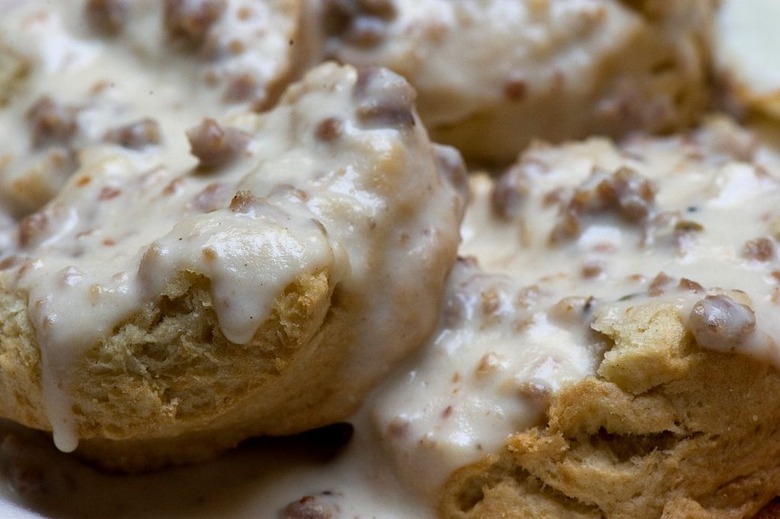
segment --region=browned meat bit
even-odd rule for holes
[[[499,177],[494,184],[491,200],[493,213],[500,218],[511,219],[521,208],[529,192],[529,185],[533,184],[533,178],[544,174],[549,170],[549,166],[530,153],[524,155],[518,164]],[[560,203],[564,196],[558,189],[544,196],[544,204]]]
[[[28,215],[19,222],[18,234],[18,239],[20,247],[27,247],[32,246],[41,241],[49,234],[49,230],[50,222],[48,217],[44,212],[39,212]]]
[[[690,314],[688,326],[700,346],[720,351],[731,351],[743,344],[755,330],[755,314],[751,308],[736,301],[727,295],[720,294],[706,296],[695,304]]]
[[[674,221],[673,234],[674,242],[678,251],[682,252],[686,250],[694,235],[694,233],[698,233],[704,231],[704,226],[697,222],[689,220],[682,220],[676,215],[665,215],[670,217],[669,222]]]
[[[357,119],[368,129],[374,128],[387,127],[406,129],[415,125],[415,119],[412,111],[415,98],[415,91],[408,83],[399,76],[385,69],[377,68],[361,68],[354,88],[354,92],[359,101],[356,110]]]
[[[337,117],[329,117],[323,120],[315,127],[315,137],[319,140],[327,142],[335,140],[341,136],[343,132],[343,121]]]
[[[234,76],[229,79],[224,94],[224,100],[227,102],[242,102],[250,100],[256,97],[261,87],[256,78],[250,74],[240,74]]]
[[[195,196],[192,202],[192,207],[197,210],[206,213],[220,209],[224,207],[226,197],[230,195],[227,194],[227,185],[220,183],[211,183]]]
[[[576,189],[562,210],[561,217],[552,232],[552,241],[579,236],[581,230],[583,217],[607,211],[614,211],[624,219],[630,222],[648,222],[655,213],[655,189],[650,181],[631,168],[622,167],[613,173],[597,172],[582,185]]]
[[[775,248],[772,240],[765,238],[761,238],[748,241],[744,245],[742,254],[745,258],[764,262],[771,260],[775,257]]]
[[[324,493],[317,496],[305,496],[299,500],[289,504],[281,511],[281,519],[334,519],[339,517],[340,508],[333,500],[333,493]]]
[[[156,145],[161,143],[161,134],[159,124],[154,120],[147,117],[142,120],[109,130],[103,138],[108,142],[114,143],[126,148],[138,150],[142,149],[150,145]]]
[[[24,256],[18,255],[5,256],[1,261],[0,259],[0,271],[10,269],[15,267],[21,264],[24,260]]]
[[[658,296],[663,294],[667,292],[671,287],[675,280],[675,279],[669,276],[665,272],[660,272],[651,282],[648,288],[649,295],[654,296]]]
[[[25,59],[19,52],[0,42],[0,109],[8,103],[19,88],[24,86],[24,80],[30,72],[31,64],[28,59]]]
[[[115,187],[111,186],[105,186],[100,190],[99,197],[99,201],[108,201],[118,197],[122,194],[121,190]]]
[[[523,100],[527,93],[527,82],[519,75],[513,73],[506,81],[504,85],[504,96],[511,101],[518,102]]]
[[[395,100],[387,100],[387,102],[380,103],[376,102],[367,102],[360,105],[357,109],[357,114],[359,119],[367,128],[388,127],[395,127],[401,129],[412,127],[415,123],[414,117],[410,110],[402,104],[393,102]]]
[[[680,220],[675,223],[674,228],[675,233],[682,233],[701,232],[705,228],[699,223],[694,221],[688,220]]]
[[[485,377],[493,374],[500,368],[501,362],[501,357],[494,352],[488,352],[481,357],[479,362],[474,370],[474,374],[478,377]],[[453,380],[453,384],[458,381]]]
[[[648,288],[648,295],[655,297],[663,295],[675,289],[682,291],[697,293],[701,293],[705,291],[703,286],[699,283],[688,278],[682,278],[678,279],[670,276],[661,271],[651,282]]]
[[[500,316],[500,312],[502,309],[502,300],[501,296],[496,288],[490,287],[480,292],[481,311],[486,321],[491,322],[497,320]]]
[[[494,182],[493,190],[491,194],[491,206],[495,215],[501,218],[508,220],[514,216],[520,208],[527,197],[529,191],[525,177],[521,175],[510,173],[502,176]]]
[[[670,245],[673,245],[678,254],[684,255],[690,248],[696,238],[696,234],[704,231],[704,226],[696,221],[685,219],[683,214],[679,211],[663,211],[657,213],[651,218],[646,221],[643,229],[642,244],[646,245],[665,242]]]
[[[199,159],[201,168],[209,169],[218,167],[227,164],[239,156],[246,148],[249,142],[249,138],[245,133],[233,128],[220,126],[217,122],[211,119],[205,119],[202,124],[187,131],[187,136],[189,140],[192,154]]]
[[[688,250],[694,238],[695,233],[703,232],[704,226],[697,222],[689,220],[680,220],[678,219],[674,225],[673,236],[675,247],[681,254]],[[672,220],[676,219],[673,215]]]
[[[51,145],[67,145],[78,129],[77,119],[78,109],[73,107],[57,103],[48,97],[42,97],[28,109],[26,116],[31,128],[33,145],[38,148]]]
[[[170,196],[175,194],[181,190],[184,181],[181,177],[177,177],[170,181],[165,187],[162,192],[164,196]]]
[[[581,276],[586,279],[592,279],[600,277],[604,272],[604,266],[602,262],[592,261],[594,262],[587,262],[582,266],[581,271]]]
[[[592,318],[592,313],[598,303],[593,296],[586,297],[576,296],[570,296],[562,299],[550,308],[549,316],[553,319],[561,323],[574,324],[586,324],[590,322]]]
[[[231,211],[239,213],[249,213],[257,204],[259,200],[251,191],[241,190],[236,193],[231,202],[229,207]]]
[[[323,22],[325,35],[338,38],[351,45],[364,48],[371,48],[381,44],[387,33],[387,25],[397,17],[396,9],[391,0],[327,0],[323,10]]]
[[[677,287],[682,290],[698,293],[704,292],[704,287],[699,283],[690,279],[686,278],[681,278]]]
[[[96,31],[105,34],[116,34],[125,26],[128,20],[129,10],[130,4],[129,0],[88,0],[85,5],[84,15],[87,21],[92,28]]]
[[[191,44],[200,44],[204,39],[210,27],[218,20],[225,10],[226,6],[225,0],[165,0],[164,11],[164,22],[167,32],[173,37],[187,42]]]
[[[609,178],[599,183],[598,188],[600,197],[610,205],[618,207],[622,216],[632,221],[638,221],[647,218],[653,211],[655,190],[651,182],[643,177],[636,171],[626,167],[622,167]]]

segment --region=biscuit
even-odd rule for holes
[[[532,139],[558,141],[595,135],[620,136],[633,131],[668,132],[695,123],[707,107],[710,39],[715,2],[698,0],[679,2],[626,2],[598,0],[585,2],[509,1],[504,0],[453,2],[438,0],[347,1],[327,0],[321,14],[326,54],[347,63],[384,65],[405,76],[419,92],[419,111],[435,140],[455,145],[469,159],[495,164],[509,164]]]
[[[112,143],[83,153],[84,165],[44,209],[23,219],[18,226],[16,248],[3,256],[0,351],[0,414],[31,427],[52,431],[58,448],[77,451],[112,469],[135,470],[204,459],[252,435],[293,433],[341,420],[359,407],[364,393],[399,360],[420,345],[434,327],[442,284],[455,258],[463,197],[453,185],[464,167],[456,151],[431,144],[413,109],[414,93],[403,79],[383,69],[361,70],[324,63],[290,88],[275,109],[260,115],[247,113],[223,123],[208,119],[187,134],[199,165],[188,169]]]
[[[751,517],[777,494],[777,480],[780,473],[780,451],[778,444],[780,408],[774,396],[780,387],[780,375],[774,366],[747,356],[709,351],[698,347],[679,319],[677,310],[660,304],[628,308],[624,314],[595,319],[594,326],[614,342],[597,376],[565,388],[554,397],[545,426],[514,434],[503,451],[453,475],[443,496],[440,510],[442,517],[494,517],[498,514],[527,517],[703,517]],[[641,373],[643,389],[635,388],[636,377],[620,377],[616,371]]]
[[[670,138],[634,137],[618,145],[600,137],[556,146],[539,143],[529,148],[509,171],[496,179],[478,173],[470,178],[471,196],[462,228],[461,261],[450,276],[437,334],[375,397],[374,420],[394,468],[412,492],[438,496],[441,517],[735,517],[749,517],[778,494],[777,405],[777,307],[780,297],[776,276],[780,156],[753,134],[724,119],[712,119],[700,129]]]

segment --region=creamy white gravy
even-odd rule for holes
[[[355,433],[342,449],[310,449],[312,438],[251,443],[210,464],[143,476],[109,476],[78,464],[33,433],[5,424],[0,445],[0,468],[8,487],[1,510],[5,516],[204,517],[275,517],[289,504],[309,496],[341,517],[432,517],[436,488],[452,470],[500,446],[509,433],[537,422],[554,390],[593,373],[605,344],[589,327],[593,316],[660,296],[678,307],[685,322],[704,295],[731,295],[754,311],[756,327],[736,349],[780,362],[774,338],[780,336],[774,317],[778,298],[775,249],[780,228],[778,162],[770,152],[758,150],[749,137],[725,126],[692,137],[634,141],[620,148],[600,139],[558,148],[537,147],[519,162],[497,217],[491,197],[492,183],[485,175],[472,178],[472,200],[463,231],[462,255],[477,259],[460,262],[451,276],[438,332],[425,349],[394,373],[352,420]],[[0,38],[18,52],[31,50],[44,69],[62,79],[61,93],[68,102],[98,101],[79,116],[95,122],[77,138],[90,143],[101,140],[111,120],[133,121],[141,113],[159,113],[165,147],[121,152],[80,144],[80,176],[71,179],[61,200],[80,189],[111,199],[126,196],[158,206],[160,223],[152,235],[121,236],[131,243],[157,242],[151,249],[115,256],[106,242],[92,264],[79,269],[69,264],[75,243],[60,238],[80,234],[85,243],[120,238],[102,235],[92,225],[93,219],[143,221],[149,214],[113,209],[109,202],[89,218],[72,213],[63,202],[47,209],[57,226],[40,239],[48,255],[27,265],[50,273],[40,279],[20,272],[19,283],[30,290],[40,330],[53,320],[49,344],[68,343],[85,332],[55,325],[80,305],[57,304],[52,294],[71,293],[66,299],[87,306],[96,298],[111,315],[95,315],[95,334],[129,310],[141,290],[159,288],[162,271],[194,262],[193,249],[228,258],[249,258],[261,250],[276,253],[275,271],[262,279],[282,285],[302,264],[325,265],[349,255],[358,265],[364,263],[361,250],[341,251],[314,221],[323,215],[284,191],[268,194],[274,203],[254,207],[253,223],[273,227],[276,241],[260,240],[244,232],[238,215],[236,248],[225,249],[215,222],[194,209],[184,224],[174,224],[197,203],[235,194],[237,188],[274,181],[272,172],[311,166],[311,157],[292,150],[261,175],[229,177],[232,187],[222,193],[205,178],[176,185],[176,176],[193,165],[182,132],[202,119],[199,103],[225,110],[219,89],[163,89],[165,73],[198,86],[202,77],[184,64],[146,76],[143,47],[154,30],[139,29],[133,53],[114,48],[108,61],[96,41],[68,32],[69,16],[31,3],[2,18]],[[3,202],[6,214],[25,214],[53,196],[28,187],[50,185],[49,164],[61,159],[32,151],[28,140],[6,129],[25,125],[22,107],[44,91],[22,88],[23,101],[0,112],[3,166],[25,185]],[[629,187],[623,209],[587,195],[624,166],[650,183],[653,203],[634,199]],[[239,343],[253,332],[245,326],[248,315],[262,315],[269,301],[232,295],[249,304],[219,309],[220,321],[229,336]],[[349,203],[332,202],[335,213],[355,204],[365,209],[354,221],[358,223],[377,203],[355,187],[351,170],[331,183]],[[218,293],[254,288],[228,268],[211,272]],[[52,414],[56,438],[63,451],[75,446],[67,415]],[[152,250],[145,286],[131,283],[128,265],[136,265]],[[562,224],[570,199],[578,193],[592,203],[574,210],[576,230]],[[273,139],[252,144],[247,150],[259,156],[286,145]],[[376,147],[392,163],[396,150],[381,139],[363,144]],[[52,347],[45,362],[50,370],[67,363]],[[128,92],[144,95],[143,112],[128,100]],[[314,98],[308,109],[341,111]],[[365,376],[366,363],[356,361],[349,375]],[[57,387],[50,387],[49,400],[68,399]],[[250,130],[251,122],[238,118],[234,125]],[[101,183],[81,182],[98,171]],[[391,261],[404,261],[404,254],[387,252]],[[0,2],[4,14],[19,2]],[[395,323],[386,323],[380,334],[390,334]],[[87,93],[78,81],[99,87]],[[38,165],[20,166],[30,156]],[[160,165],[177,163],[178,172]],[[23,84],[43,85],[33,77]]]

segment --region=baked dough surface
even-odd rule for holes
[[[380,69],[361,70],[325,63],[289,89],[276,109],[261,115],[247,114],[223,124],[208,120],[188,134],[199,165],[186,171],[168,167],[157,155],[138,154],[110,145],[83,154],[85,165],[45,209],[21,220],[14,250],[6,254],[1,279],[0,414],[34,428],[51,430],[63,450],[75,448],[109,467],[131,470],[206,458],[252,435],[293,433],[344,419],[361,404],[364,393],[396,362],[420,345],[434,326],[442,284],[455,258],[462,201],[451,181],[463,166],[456,151],[431,144],[413,109],[414,92],[401,77]]]
[[[532,425],[513,429],[501,449],[453,473],[440,495],[439,512],[443,517],[752,517],[777,494],[780,471],[777,347],[776,246],[777,155],[759,136],[722,119],[711,120],[696,131],[668,138],[639,137],[616,144],[600,139],[529,148],[507,174],[497,180],[472,177],[472,198],[466,214],[462,250],[475,254],[487,277],[502,274],[526,282],[531,297],[503,297],[493,306],[496,320],[515,326],[515,357],[534,355],[545,332],[530,333],[538,319],[521,320],[524,315],[541,312],[555,326],[590,329],[595,336],[555,337],[554,341],[570,341],[572,354],[590,346],[594,367],[583,361],[580,379],[567,378],[574,355],[558,361],[560,344],[542,347],[550,367],[536,380],[549,402]],[[493,357],[501,391],[529,375],[503,359],[508,355],[496,341],[473,340],[470,345]],[[506,423],[518,419],[524,394],[515,388],[516,407],[503,406]],[[452,335],[441,334],[439,348],[453,347]],[[459,374],[472,374],[465,361]],[[489,321],[479,328],[491,334]],[[498,390],[492,402],[504,402]]]
[[[673,310],[660,304],[629,308],[625,313],[596,319],[594,327],[609,337],[612,345],[596,376],[567,387],[554,397],[546,425],[514,434],[500,453],[457,472],[449,481],[439,504],[442,517],[550,517],[679,518],[750,517],[775,496],[780,469],[779,427],[780,407],[773,396],[780,388],[780,375],[772,365],[744,356],[706,351],[697,347]]]

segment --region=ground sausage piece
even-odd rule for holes
[[[599,183],[598,188],[599,196],[606,204],[618,208],[622,216],[631,221],[637,221],[647,218],[653,211],[655,189],[648,180],[632,169],[623,166],[615,172],[610,178]]]
[[[697,302],[692,309],[689,319],[689,327],[699,345],[703,347],[725,352],[733,350],[743,343],[754,332],[756,324],[754,311],[749,307],[737,302],[729,296],[721,294],[719,295],[709,295]]]
[[[249,74],[240,74],[230,78],[225,91],[224,98],[227,102],[237,102],[248,101],[257,95],[258,91],[261,87],[256,78]]]
[[[202,43],[208,30],[219,18],[225,10],[227,3],[223,0],[165,0],[164,11],[164,20],[165,28],[172,37],[179,38],[194,44]]]
[[[358,70],[358,78],[354,88],[354,94],[358,101],[356,109],[356,116],[365,129],[389,127],[400,129],[407,129],[415,126],[415,119],[412,111],[416,95],[414,89],[399,77],[387,77],[391,74],[387,70],[371,67],[366,67]],[[387,80],[392,81],[392,88],[386,88]]]
[[[315,129],[315,135],[318,140],[327,142],[336,140],[341,136],[344,130],[343,128],[344,122],[336,117],[328,117],[320,122]]]
[[[225,165],[240,155],[249,142],[247,135],[240,131],[229,127],[223,127],[211,119],[206,119],[202,124],[188,131],[187,136],[189,140],[192,154],[199,159],[201,168],[209,169]]]
[[[334,519],[338,516],[339,508],[336,504],[331,502],[327,496],[305,496],[299,500],[291,503],[284,508],[281,514],[282,519]]]
[[[259,199],[253,195],[251,191],[242,190],[237,192],[231,201],[229,208],[232,211],[236,213],[248,213],[252,211],[252,209],[258,205]]]
[[[119,127],[108,131],[105,136],[105,140],[127,148],[138,150],[142,149],[150,145],[158,145],[161,141],[161,134],[159,124],[154,120],[147,117],[142,120]]]
[[[50,221],[46,214],[42,212],[38,212],[27,216],[20,221],[19,228],[19,243],[21,247],[30,247],[42,241],[50,232]]]
[[[582,218],[587,215],[594,215],[602,212],[613,211],[628,222],[648,222],[655,213],[655,189],[651,182],[632,169],[622,166],[613,173],[597,172],[581,186],[576,189],[569,200],[562,208],[562,213],[551,237],[553,242],[566,238],[577,237],[582,230]]]
[[[55,144],[67,145],[78,129],[76,116],[78,112],[76,108],[58,103],[47,97],[43,97],[33,104],[27,112],[26,116],[31,128],[33,145],[38,148]]]
[[[192,207],[200,212],[207,213],[220,209],[224,207],[226,197],[228,196],[227,191],[227,186],[223,183],[210,183],[193,198],[192,203]]]
[[[775,254],[775,250],[773,242],[767,238],[760,238],[746,242],[743,248],[743,256],[746,258],[761,261],[768,261],[774,258]]]
[[[98,32],[106,34],[116,34],[124,27],[128,20],[129,10],[129,0],[87,0],[84,13],[87,21],[92,28]]]
[[[324,6],[322,19],[325,33],[329,36],[336,37],[351,45],[364,48],[371,48],[380,44],[384,39],[387,32],[387,25],[396,18],[397,12],[391,0],[328,0]]]

